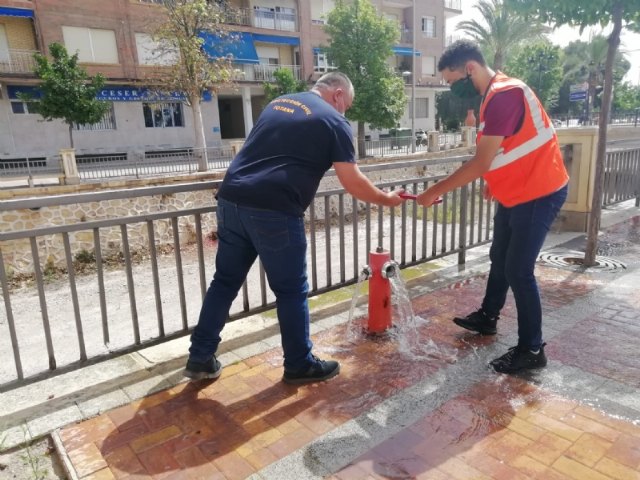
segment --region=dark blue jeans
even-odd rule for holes
[[[191,336],[190,359],[199,362],[207,361],[217,350],[221,332],[228,317],[229,310],[255,259],[259,257],[265,271],[269,285],[276,297],[277,313],[281,333],[285,370],[295,372],[308,368],[312,362],[311,352],[312,346],[309,335],[308,287],[306,268],[306,238],[303,218],[288,215],[274,211],[243,207],[219,198],[217,211],[218,233],[218,246],[214,276],[205,296],[198,322]]]
[[[518,346],[536,350],[542,345],[542,317],[540,296],[534,272],[535,263],[551,225],[556,217],[567,196],[568,187],[566,186],[552,194],[523,204],[508,208],[498,203],[494,221],[493,240],[490,251],[491,266],[482,307],[489,316],[497,316],[504,305],[508,289],[511,288],[516,304],[518,324]]]

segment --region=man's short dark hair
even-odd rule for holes
[[[455,70],[462,69],[468,61],[472,60],[478,62],[481,66],[486,66],[486,63],[478,45],[472,41],[466,40],[458,40],[445,49],[438,63],[438,71],[442,71],[446,69]]]

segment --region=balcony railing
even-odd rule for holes
[[[225,14],[225,22],[230,24],[241,25],[274,30],[287,31],[297,31],[297,14],[295,11],[291,12],[277,12],[273,11],[247,8],[236,8],[228,10]]]
[[[462,0],[444,0],[444,6],[446,9],[457,10],[462,10],[461,1]]]
[[[35,62],[33,55],[38,52],[34,50],[13,49],[9,49],[9,59],[0,59],[0,72],[7,73],[30,73],[34,72],[35,66]]]
[[[302,80],[301,66],[291,65],[254,65],[238,64],[233,66],[240,71],[235,80],[240,81],[263,82],[275,82],[276,80],[274,74],[276,70],[283,69],[291,70],[296,80]]]

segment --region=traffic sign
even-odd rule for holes
[[[587,98],[587,92],[585,91],[578,91],[574,92],[571,92],[569,96],[569,100],[572,101],[577,101],[586,100]]]

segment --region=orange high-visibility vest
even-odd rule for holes
[[[520,88],[523,92],[525,111],[522,127],[514,135],[504,138],[488,172],[483,175],[494,197],[504,206],[510,207],[549,195],[563,187],[569,179],[558,143],[557,135],[552,123],[541,104],[531,89],[521,81],[498,72],[492,82],[480,108],[480,122],[477,138],[479,142],[483,133],[485,108],[495,94],[514,88]]]

